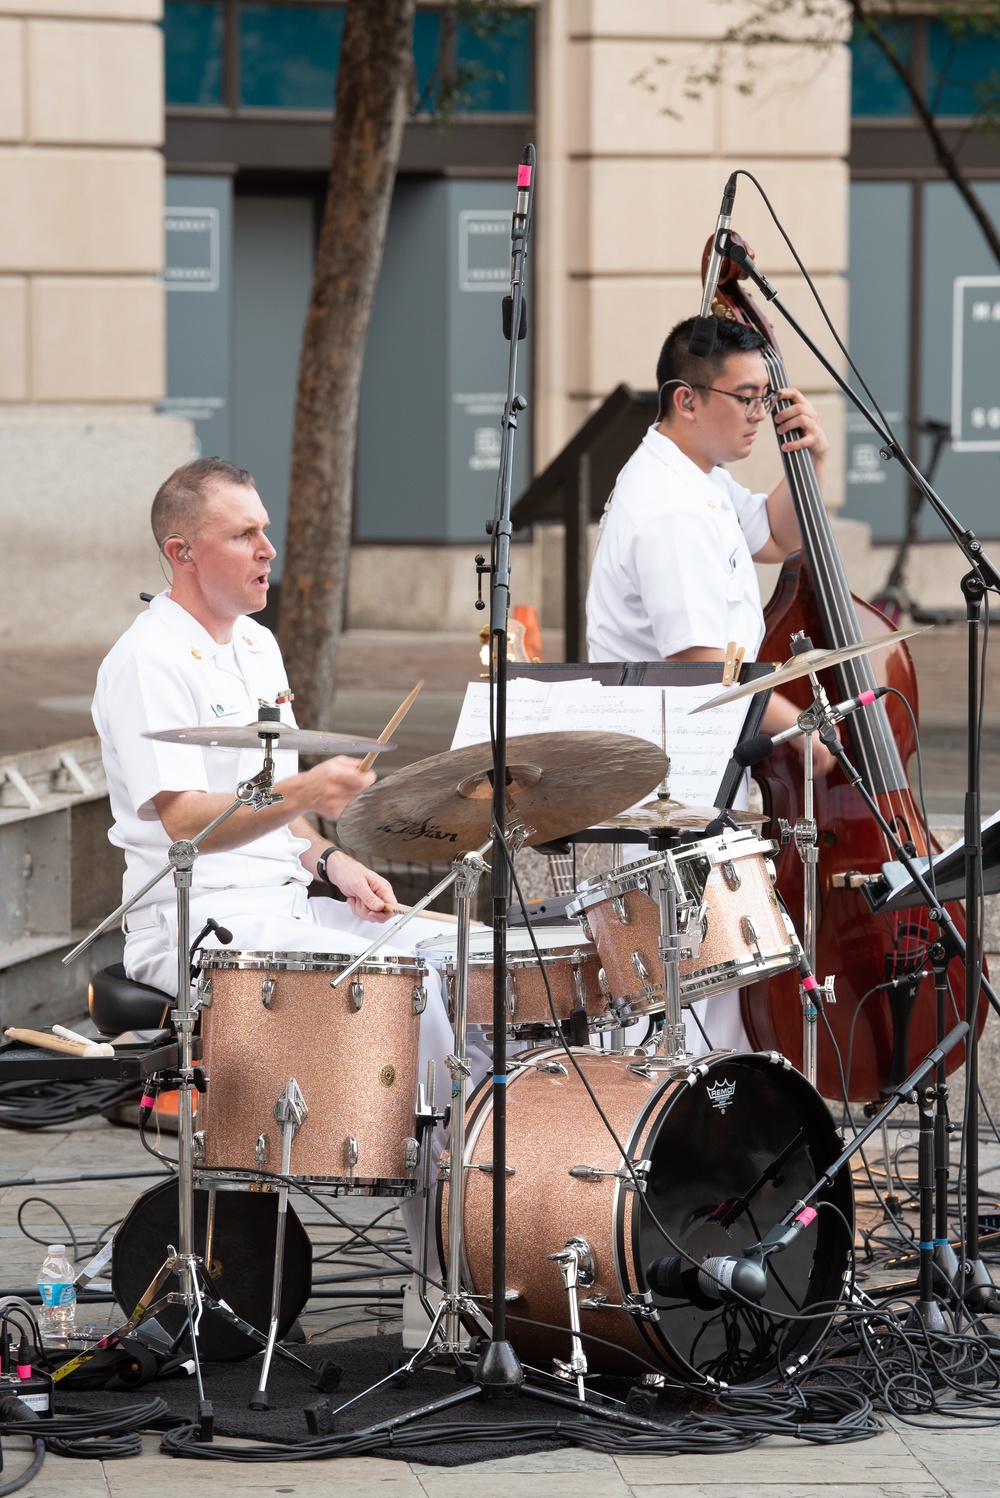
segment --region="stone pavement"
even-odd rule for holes
[[[317,1495],[333,1491],[351,1498],[532,1498],[736,1498],[983,1498],[996,1492],[997,1436],[993,1428],[927,1431],[895,1422],[883,1433],[865,1442],[824,1447],[773,1437],[749,1451],[717,1455],[612,1457],[573,1448],[471,1464],[458,1468],[357,1457],[311,1462],[197,1465],[159,1454],[157,1436],[145,1436],[143,1456],[102,1463],[47,1456],[41,1472],[22,1492],[40,1498],[174,1498],[180,1485],[221,1498],[270,1494]],[[27,1134],[0,1130],[0,1256],[4,1289],[32,1283],[44,1250],[26,1239],[15,1223],[18,1204],[29,1196],[56,1202],[78,1236],[84,1263],[91,1243],[153,1183],[137,1175],[157,1165],[140,1147],[135,1131],[91,1118],[64,1130]],[[307,1334],[320,1340],[375,1333],[375,1323],[361,1319],[361,1299],[356,1306],[312,1300],[302,1318]],[[346,1235],[300,1196],[294,1202],[320,1254]],[[55,1215],[38,1200],[25,1207],[25,1225],[44,1242],[67,1236]],[[334,1205],[350,1223],[370,1222],[386,1203],[343,1198]],[[5,1440],[3,1481],[11,1480],[28,1465],[24,1441]],[[121,1172],[118,1179],[47,1185],[45,1177],[73,1173]],[[400,1283],[377,1269],[359,1286],[359,1296]],[[103,1325],[112,1319],[108,1307],[80,1306],[77,1319]],[[1000,1163],[1000,1146],[983,1148],[986,1171]],[[255,1385],[253,1363],[247,1367],[247,1396]],[[858,1214],[870,1223],[876,1220],[861,1201]],[[868,1158],[877,1172],[879,1164],[877,1148]],[[34,1184],[8,1185],[27,1176]]]

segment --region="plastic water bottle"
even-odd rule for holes
[[[74,1332],[76,1309],[76,1293],[73,1270],[65,1252],[65,1245],[50,1244],[38,1274],[37,1284],[41,1298],[40,1324],[43,1340],[57,1341],[70,1336]]]

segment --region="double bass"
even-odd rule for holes
[[[876,875],[894,851],[837,765],[815,776],[814,807],[818,838],[817,973],[835,975],[835,1003],[824,1002],[817,1028],[817,1088],[825,1097],[874,1102],[882,1089],[903,1078],[936,1043],[936,1006],[933,977],[929,973],[928,949],[937,937],[922,906],[894,914],[874,914],[859,890],[836,886],[835,877],[848,871]],[[802,631],[817,646],[833,648],[892,633],[888,619],[850,591],[808,449],[781,455],[802,534],[802,550],[787,558],[764,614],[766,634],[758,658],[783,661],[791,654],[791,636]],[[843,721],[837,732],[894,832],[920,856],[940,846],[926,837],[922,817],[910,787],[906,766],[916,747],[913,725],[900,699],[890,694]],[[800,1068],[803,1062],[802,1013],[798,975],[793,970],[741,991],[742,1018],[752,1045],[761,1050],[778,1049]],[[819,674],[831,700],[842,700],[882,685],[897,689],[917,713],[917,681],[906,644],[898,643]],[[779,747],[755,772],[773,836],[781,821],[793,826],[804,810],[802,757],[791,743]],[[773,390],[790,385],[771,327],[740,283],[747,273],[732,260],[723,259],[713,312],[756,328],[768,342],[763,354]],[[783,846],[777,862],[777,886],[797,930],[803,931],[803,865],[793,842]],[[950,1003],[946,1027],[964,1016],[964,966],[958,957],[948,967]],[[812,703],[811,684],[804,678],[781,689],[800,712]],[[946,907],[964,938],[964,907],[954,902]],[[962,1049],[956,1047],[946,1059],[949,1073],[963,1063]],[[981,1032],[988,1006],[981,995],[976,1023]]]

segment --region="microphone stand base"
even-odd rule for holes
[[[960,1265],[955,1285],[956,1291],[967,1306],[976,1311],[987,1312],[997,1301],[997,1289],[983,1260],[977,1260]]]
[[[909,1314],[906,1323],[907,1327],[922,1327],[926,1332],[947,1333],[950,1329],[948,1323],[940,1307],[936,1301],[925,1301],[921,1300],[916,1302]]]
[[[476,1366],[474,1378],[487,1397],[510,1397],[517,1394],[524,1380],[522,1366],[511,1344],[506,1341],[489,1341],[486,1346]]]

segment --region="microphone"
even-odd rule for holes
[[[512,336],[513,302],[515,287],[520,283],[523,265],[527,252],[533,192],[535,153],[534,147],[529,144],[523,150],[517,172],[517,191],[511,231],[512,248],[511,255],[510,294],[504,297],[502,303],[502,321],[503,335],[509,342]],[[526,304],[522,297],[517,340],[525,339],[527,331],[527,319]]]
[[[700,1266],[677,1254],[655,1259],[646,1268],[646,1280],[650,1288],[657,1294],[685,1299],[701,1308],[710,1308],[723,1303],[747,1300],[759,1305],[767,1289],[767,1276],[763,1263],[746,1257],[716,1256],[706,1258]]]
[[[723,256],[719,249],[719,241],[723,232],[729,229],[736,193],[737,175],[734,171],[729,178],[724,191],[708,264],[700,312],[693,325],[689,340],[688,349],[690,354],[699,357],[708,357],[713,352],[716,340],[717,322],[712,313],[712,306],[718,286]]]
[[[757,764],[770,755],[776,747],[814,730],[804,730],[797,724],[772,737],[762,732],[738,743],[733,751],[733,758],[744,768]],[[854,712],[869,705],[889,692],[889,687],[879,687],[875,689],[869,689],[856,696],[835,705],[828,710],[829,722],[837,723]]]

